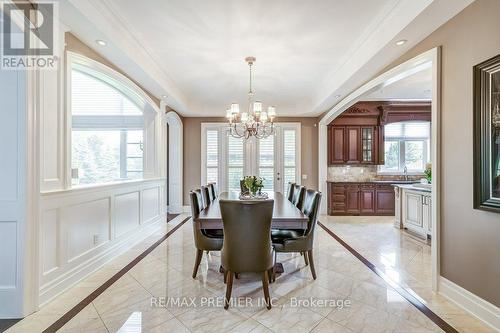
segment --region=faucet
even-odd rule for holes
[[[404,180],[407,181],[409,180],[408,174],[408,170],[406,165],[405,164],[404,171]]]

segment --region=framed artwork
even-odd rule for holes
[[[496,212],[500,212],[500,54],[473,67],[474,121],[474,208]]]

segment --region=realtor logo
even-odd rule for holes
[[[6,2],[1,1],[2,38],[1,69],[54,69],[56,66],[56,59],[54,50],[55,40],[55,22],[54,17],[56,4],[52,2],[45,2],[31,3],[27,1]]]

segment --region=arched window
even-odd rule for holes
[[[71,175],[72,185],[105,183],[114,181],[136,179],[142,179],[144,171],[144,130],[148,117],[144,105],[144,101],[129,87],[106,73],[78,63],[73,63],[70,68],[70,72],[71,142]]]

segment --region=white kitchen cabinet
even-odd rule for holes
[[[403,194],[402,195],[403,205],[402,203],[403,212],[402,216],[404,228],[417,234],[423,238],[427,238],[427,235],[431,235],[432,221],[432,216],[431,193],[416,190],[406,189],[402,189]]]
[[[401,208],[402,200],[402,189],[398,186],[394,186],[395,196],[395,213],[394,226],[399,229],[403,229],[402,212],[402,206]]]

